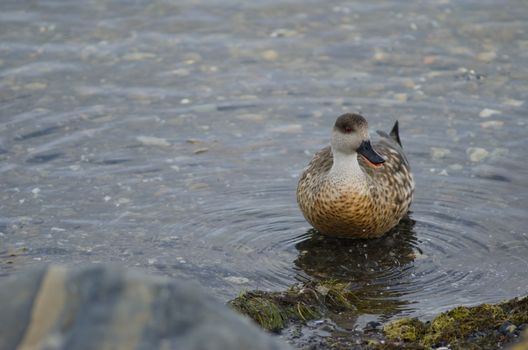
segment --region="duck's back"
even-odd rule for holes
[[[297,190],[297,200],[306,219],[318,230],[329,235],[344,236],[363,238],[380,236],[395,226],[408,211],[411,203],[414,189],[414,183],[411,173],[409,164],[401,146],[396,123],[390,136],[378,130],[379,140],[373,144],[375,151],[382,155],[385,160],[382,166],[372,166],[366,159],[358,155],[358,162],[366,176],[367,186],[367,193],[334,193],[340,191],[339,187],[329,182],[328,176],[333,164],[333,158],[330,146],[324,148],[315,154],[301,176]],[[330,198],[340,198],[339,202],[333,203]]]

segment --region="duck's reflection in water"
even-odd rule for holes
[[[313,229],[305,233],[306,239],[296,244],[299,254],[294,263],[299,270],[299,277],[303,279],[308,278],[314,280],[331,280],[350,283],[350,288],[357,297],[356,305],[360,314],[375,314],[383,316],[389,316],[404,309],[410,302],[405,299],[406,287],[410,282],[414,259],[420,252],[417,246],[416,234],[413,230],[415,221],[406,216],[396,227],[383,237],[377,239],[363,240],[353,240],[341,239],[323,236]]]

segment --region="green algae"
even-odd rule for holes
[[[237,311],[248,316],[254,320],[263,328],[272,331],[276,331],[282,329],[289,318],[288,313],[284,310],[274,301],[264,297],[262,297],[253,293],[243,293],[236,299],[231,304]]]
[[[506,314],[500,306],[487,304],[483,304],[475,307],[457,307],[436,317],[429,325],[427,334],[423,339],[423,344],[428,346],[442,341],[453,342],[457,343],[464,340],[469,336],[477,332],[485,332],[499,327],[507,318]]]
[[[425,324],[417,319],[413,318],[402,318],[385,325],[384,329],[383,329],[387,337],[392,340],[400,340],[406,342],[414,342],[422,338],[425,334],[426,328]]]
[[[344,335],[333,335],[325,340],[327,349],[343,349],[360,341],[366,349],[427,349],[448,344],[453,349],[493,349],[507,343],[511,343],[517,336],[508,335],[507,327],[502,326],[511,324],[513,331],[523,324],[528,323],[528,296],[497,304],[483,304],[471,307],[459,306],[440,314],[431,321],[425,322],[415,318],[403,318],[386,323],[381,331],[354,336],[353,342]],[[294,286],[285,291],[272,292],[258,291],[243,292],[228,304],[238,312],[251,318],[266,330],[278,332],[292,323],[303,323],[309,320],[328,317],[335,320],[344,315],[354,316],[381,308],[379,300],[370,300],[363,298],[361,291],[352,289],[350,284],[334,280],[312,281]],[[394,311],[391,305],[386,310],[386,315]]]
[[[264,329],[277,332],[292,322],[302,322],[331,315],[342,314],[350,316],[368,313],[378,313],[387,315],[394,314],[401,307],[400,303],[389,300],[372,299],[365,296],[365,292],[362,288],[352,289],[351,284],[332,279],[317,281],[311,281],[290,287],[288,290],[279,292],[251,291],[244,292],[227,304],[238,312],[249,317],[259,324]]]
[[[519,324],[528,323],[528,297],[523,298],[515,299],[502,304],[502,308],[509,314],[511,314],[511,321],[515,324]]]
[[[303,322],[321,317],[328,313],[355,312],[356,308],[353,301],[357,299],[353,291],[349,289],[349,284],[330,280],[322,282],[310,282],[300,285],[294,286],[284,292],[275,292],[253,291],[241,293],[238,297],[227,303],[238,312],[251,318],[263,328],[270,331],[278,332],[292,322]]]
[[[528,322],[528,298],[521,298],[498,304],[486,304],[470,307],[460,306],[439,315],[429,322],[423,322],[417,319],[405,318],[393,321],[386,324],[383,329],[386,339],[391,342],[400,342],[423,348],[429,348],[436,344],[449,344],[454,349],[466,349],[495,348],[501,344],[511,341],[506,334],[499,331],[502,324],[509,322],[516,326]]]

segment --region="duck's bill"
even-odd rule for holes
[[[380,165],[386,161],[373,149],[369,140],[365,140],[367,141],[363,141],[357,151],[360,155],[361,155],[369,162],[373,165],[376,165],[374,166]]]

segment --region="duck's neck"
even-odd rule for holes
[[[333,160],[333,165],[329,173],[330,176],[333,180],[344,181],[349,184],[359,187],[363,188],[366,183],[366,179],[364,171],[361,168],[358,161],[357,153],[346,154],[341,152],[336,151],[332,148]]]

